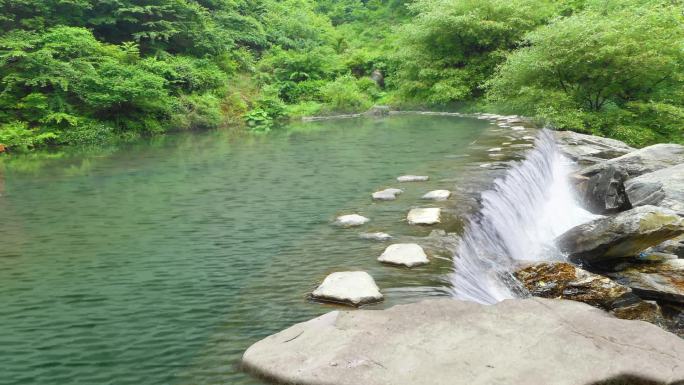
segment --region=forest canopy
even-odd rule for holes
[[[638,146],[664,141],[682,142],[684,109],[684,18],[681,0],[194,0],[0,0],[0,143],[13,151],[60,144],[99,143],[114,138],[132,138],[175,130],[200,129],[244,125],[252,131],[268,131],[283,120],[308,115],[359,112],[379,103],[401,108],[463,108],[529,115],[548,126],[615,137]]]

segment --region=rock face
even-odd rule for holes
[[[396,265],[402,265],[410,268],[411,267],[423,265],[429,263],[428,257],[420,245],[411,243],[404,243],[400,244],[389,245],[378,259],[379,262]]]
[[[397,178],[398,183],[399,182],[416,182],[427,181],[429,180],[429,176],[406,175]]]
[[[608,259],[633,257],[643,250],[684,233],[684,220],[674,212],[670,210],[653,206],[642,206],[618,214],[613,216],[600,218],[571,229],[557,238],[557,243],[563,252],[575,261],[590,263]]]
[[[617,140],[581,134],[570,131],[555,131],[554,133],[561,149],[567,156],[576,161],[581,165],[586,165],[598,163],[604,160],[618,157],[634,151],[635,149]]]
[[[373,193],[371,197],[375,200],[382,200],[384,201],[395,200],[397,195],[403,193],[403,190],[395,188],[390,188],[382,190]]]
[[[429,192],[422,196],[422,199],[440,201],[446,200],[451,196],[451,192],[448,190],[434,190]]]
[[[297,325],[255,343],[243,355],[243,365],[248,370],[281,383],[305,385],[505,385],[530,384],[561,385],[584,385],[627,374],[634,374],[657,381],[668,382],[684,379],[684,340],[649,323],[621,320],[588,305],[579,302],[533,298],[522,300],[507,300],[491,306],[450,299],[433,300],[393,307],[387,310],[336,311]]]
[[[651,263],[635,264],[614,273],[608,273],[611,277],[615,278],[618,282],[631,288],[635,293],[644,298],[676,302],[684,304],[684,259],[674,259],[656,263]]]
[[[680,164],[675,166],[663,169],[637,177],[626,182],[626,193],[629,198],[630,203],[634,206],[651,205],[655,205],[668,208],[684,215],[684,164]]]
[[[515,274],[516,278],[529,290],[532,295],[547,298],[553,298],[573,300],[586,303],[607,310],[611,310],[619,305],[631,292],[629,288],[614,282],[609,278],[583,270],[569,263],[557,262],[551,262],[532,265],[519,270]]]
[[[589,177],[604,172],[612,166],[623,172],[629,178],[634,178],[641,175],[673,166],[684,162],[684,146],[676,144],[657,144],[652,146],[646,147],[629,153],[613,159],[607,160],[581,170],[579,174]]]
[[[368,273],[361,271],[353,272],[338,272],[328,275],[320,285],[316,288],[312,294],[312,298],[320,300],[352,305],[354,306],[381,301],[383,297],[373,279]]]
[[[583,201],[587,210],[599,214],[613,213],[630,209],[631,205],[626,193],[624,183],[627,177],[627,175],[613,166],[609,166],[605,170],[594,175],[587,180]]]
[[[360,226],[370,221],[369,219],[363,216],[356,214],[347,215],[339,216],[336,220],[335,224],[345,227],[351,227]]]
[[[416,208],[410,210],[407,216],[408,223],[412,225],[430,225],[440,223],[441,209],[437,208]]]

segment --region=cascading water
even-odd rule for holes
[[[535,261],[561,259],[562,255],[555,247],[553,240],[568,229],[592,219],[593,215],[580,207],[569,183],[568,176],[572,169],[572,163],[561,154],[551,133],[543,129],[535,140],[535,148],[528,152],[525,159],[512,167],[503,178],[495,180],[493,189],[481,193],[481,211],[470,219],[464,235],[454,258],[454,271],[451,277],[454,297],[489,304],[517,296],[523,292],[511,274],[515,264],[520,261]]]

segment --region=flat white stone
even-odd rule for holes
[[[382,190],[373,193],[371,197],[375,200],[395,200],[397,195],[402,194],[403,190],[395,188],[390,188]]]
[[[517,131],[522,131],[526,129],[525,127],[521,126],[515,126],[511,127],[512,130]]]
[[[440,223],[441,208],[416,208],[410,210],[407,217],[408,223],[412,225],[430,225]]]
[[[494,147],[496,148],[491,148],[488,150],[486,151],[491,152],[499,152],[503,149],[500,147]]]
[[[362,233],[358,236],[362,239],[372,240],[379,241],[386,241],[392,239],[392,235],[382,232],[376,232],[372,233]]]
[[[446,200],[451,196],[451,192],[448,190],[435,190],[429,192],[422,196],[422,199],[441,201]]]
[[[398,183],[399,182],[416,182],[425,181],[429,180],[429,176],[406,175],[397,178]]]
[[[378,261],[385,263],[397,265],[402,265],[408,267],[412,267],[422,265],[429,263],[427,256],[421,246],[417,244],[408,243],[406,244],[395,244],[388,246],[378,259]]]
[[[343,303],[358,306],[363,304],[381,301],[383,297],[373,278],[368,273],[361,271],[354,271],[352,272],[336,272],[329,275],[323,281],[312,293],[313,298],[321,300]]]
[[[339,216],[336,220],[336,224],[341,226],[348,227],[360,226],[370,221],[369,219],[363,216],[356,214],[352,214],[348,215]]]

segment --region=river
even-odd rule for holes
[[[385,302],[369,308],[382,308],[431,296],[451,295],[448,278],[453,266],[449,258],[434,258],[430,265],[412,270],[384,267],[375,260],[386,245],[359,239],[359,231],[384,231],[394,235],[425,236],[431,229],[409,226],[403,220],[409,207],[421,205],[420,196],[433,188],[455,189],[454,201],[435,204],[455,212],[472,204],[474,194],[496,174],[497,162],[518,158],[531,141],[522,139],[525,132],[512,132],[482,120],[439,116],[405,115],[379,119],[351,119],[295,124],[267,135],[237,135],[224,131],[178,134],[92,150],[68,149],[56,154],[16,156],[0,164],[0,213],[0,385],[114,384],[261,384],[236,368],[240,355],[252,342],[290,325],[337,308],[307,300],[307,294],[331,271],[355,269],[369,271],[385,294]],[[336,215],[356,212],[372,218],[363,229],[341,229],[329,225]],[[373,203],[369,194],[383,187],[401,187],[407,190],[395,202]],[[407,173],[431,176],[430,182],[399,185],[393,179]],[[464,221],[458,215],[438,228],[459,232]],[[487,152],[503,142],[510,150]]]

